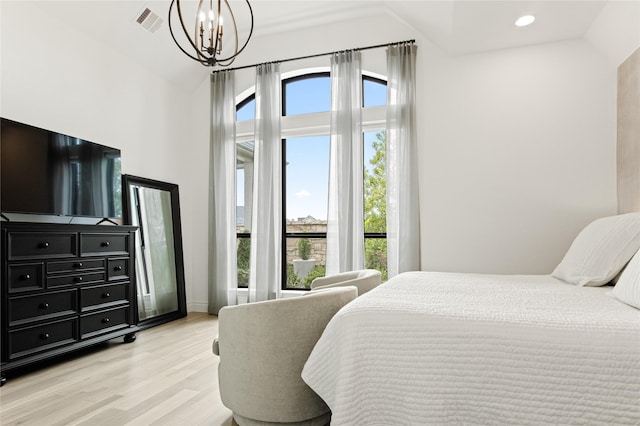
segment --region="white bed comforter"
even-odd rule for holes
[[[332,411],[332,425],[521,424],[640,424],[640,312],[605,294],[610,288],[576,287],[547,276],[512,276],[411,272],[396,277],[345,306],[330,322],[304,367],[302,377],[326,402]]]

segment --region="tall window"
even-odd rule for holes
[[[329,158],[329,134],[326,130],[314,136],[290,137],[283,140],[283,231],[283,289],[307,289],[314,278],[325,275]],[[283,116],[291,117],[319,113],[328,113],[330,109],[330,73],[317,73],[291,78],[283,81]]]
[[[238,287],[248,287],[249,277],[250,252],[251,206],[253,166],[253,141],[237,144],[237,169],[236,180],[237,184],[236,199],[236,221],[237,243],[237,273]]]
[[[282,289],[308,289],[313,279],[325,274],[329,159],[330,109],[331,88],[329,72],[306,74],[286,79],[282,83],[283,186]],[[386,280],[386,230],[385,131],[386,81],[365,76],[363,80],[363,115],[364,173],[365,267],[380,270]],[[237,105],[237,202],[238,286],[248,286],[251,225],[251,204],[253,169],[253,120],[255,116],[255,100],[252,94]]]

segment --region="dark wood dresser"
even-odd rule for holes
[[[3,384],[8,371],[121,336],[128,342],[135,340],[136,324],[136,301],[134,243],[135,227],[126,226],[78,225],[31,223],[1,222],[1,301],[0,305],[1,341],[1,379]]]

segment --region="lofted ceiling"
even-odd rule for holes
[[[458,55],[583,37],[607,1],[552,0],[534,1],[515,0],[505,1],[462,0],[432,1],[300,0],[251,0],[255,18],[254,37],[258,37],[374,15],[380,15],[399,20],[410,27],[419,35],[428,39],[447,54]],[[170,0],[87,0],[79,1],[37,0],[32,3],[54,18],[64,21],[71,27],[96,39],[186,91],[193,91],[208,73],[204,67],[185,57],[176,47],[170,37],[167,25],[167,14]],[[134,22],[146,6],[164,20],[157,32],[151,33]],[[513,26],[515,19],[524,14],[535,14],[537,23],[525,29]]]

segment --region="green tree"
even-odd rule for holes
[[[376,134],[376,138],[371,144],[376,153],[369,161],[370,167],[365,167],[364,178],[364,228],[366,233],[386,233],[386,132],[382,131]],[[381,270],[383,282],[387,280],[387,240],[383,238],[366,238],[365,243],[365,268]]]
[[[298,240],[297,245],[298,254],[302,260],[308,260],[311,252],[311,244],[308,238],[302,238]]]
[[[304,280],[304,288],[310,289],[311,283],[315,278],[321,277],[324,277],[326,274],[326,270],[324,265],[315,265],[314,269],[310,272],[310,273]]]
[[[250,257],[250,248],[251,242],[250,238],[238,238],[237,247],[237,274],[238,286],[244,287],[248,286],[249,279]],[[248,231],[244,230],[241,232],[245,233]]]
[[[369,232],[382,233],[386,232],[386,132],[383,131],[376,134],[376,138],[372,143],[375,153],[373,157],[369,162],[371,167],[365,168],[364,179],[364,226],[365,232]]]
[[[287,279],[287,283],[286,288],[290,289],[291,288],[304,288],[304,284],[302,283],[301,283],[300,279],[296,273],[294,271],[293,266],[291,263],[287,263],[287,271],[286,275]]]

